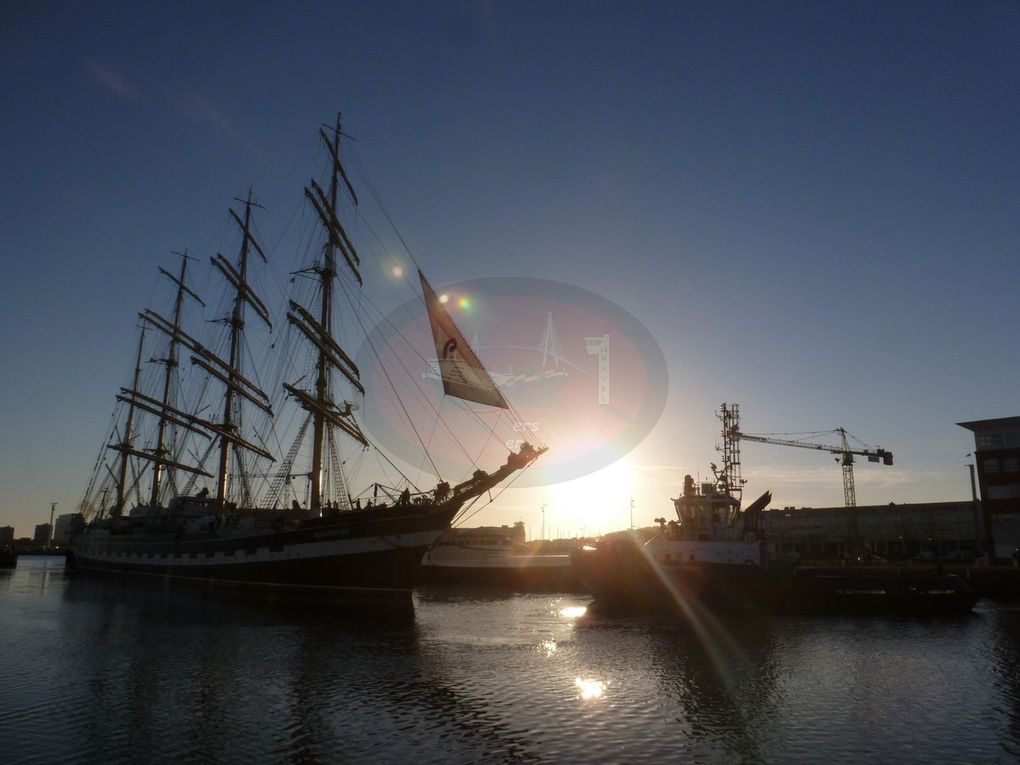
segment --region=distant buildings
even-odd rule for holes
[[[0,545],[5,543],[12,544],[14,541],[14,534],[15,530],[14,527],[9,526],[0,527]]]
[[[35,525],[35,530],[33,538],[33,544],[39,546],[47,547],[50,543],[51,526],[47,523],[43,524]]]
[[[957,423],[974,433],[975,441],[974,455],[986,532],[985,546],[998,558],[1009,558],[1020,545],[1020,416]]]

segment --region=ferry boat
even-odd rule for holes
[[[580,587],[568,554],[541,554],[524,542],[524,523],[518,523],[511,527],[454,528],[445,532],[423,558],[423,583],[431,584],[490,587],[523,592],[578,592]]]

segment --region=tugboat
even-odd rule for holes
[[[595,545],[574,552],[572,563],[582,584],[593,594],[595,610],[685,612],[705,607],[721,611],[755,609],[775,604],[792,591],[795,566],[776,557],[767,543],[761,527],[761,514],[772,498],[768,491],[743,511],[730,492],[724,471],[716,473],[716,480],[697,485],[691,475],[685,476],[682,496],[673,500],[678,520],[659,519],[660,532],[644,543],[630,532],[621,532],[604,537]]]

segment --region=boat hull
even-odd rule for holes
[[[285,530],[244,533],[235,529],[211,529],[200,534],[182,535],[178,530],[137,527],[118,534],[116,529],[91,528],[71,538],[69,565],[81,572],[272,590],[285,590],[348,599],[409,600],[420,576],[422,556],[448,526],[459,505],[426,510],[410,507],[340,513]]]
[[[689,616],[706,611],[718,613],[751,612],[813,614],[883,614],[926,615],[967,613],[974,607],[980,595],[958,576],[872,576],[864,572],[847,572],[838,576],[822,576],[814,572],[775,567],[710,563],[665,563],[648,554],[637,542],[618,540],[604,549],[585,549],[574,552],[572,563],[581,581],[593,596],[595,609],[610,612],[662,612]]]
[[[918,575],[889,573],[878,575],[863,571],[832,575],[808,571],[797,574],[788,610],[804,613],[861,613],[926,615],[964,613],[971,611],[980,598],[980,593],[956,575]]]
[[[572,557],[572,566],[583,587],[594,596],[596,610],[620,612],[666,612],[679,614],[706,608],[722,612],[755,611],[775,607],[789,594],[792,584],[791,576],[765,572],[761,566],[740,564],[663,562],[645,553],[643,546],[631,541],[617,541],[608,548],[576,550]]]

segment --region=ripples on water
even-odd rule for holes
[[[62,559],[22,557],[17,571],[0,573],[0,759],[6,762],[629,762],[1014,762],[1020,759],[1020,608],[984,600],[972,616],[957,619],[777,618],[731,624],[706,622],[697,626],[637,619],[615,620],[587,615],[585,597],[422,590],[411,621],[375,622],[229,602],[156,586],[64,577]]]

